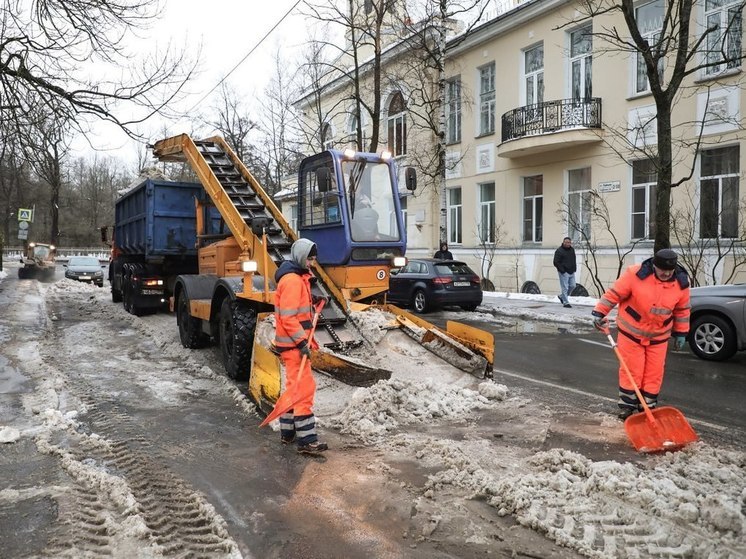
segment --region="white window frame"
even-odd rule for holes
[[[724,40],[718,34],[709,34],[703,46],[703,62],[717,61],[724,45],[727,52],[732,47],[733,37],[737,38],[739,51],[737,60],[731,61],[729,66],[722,63],[711,67],[703,68],[704,77],[710,77],[740,68],[741,64],[740,56],[743,52],[743,11],[741,11],[738,24],[731,27],[730,32]],[[707,28],[708,24],[719,16],[719,29],[728,29],[730,10],[740,5],[743,0],[722,0],[722,5],[708,9],[706,0],[703,7],[704,14],[703,21],[703,31]],[[712,51],[713,57],[709,56]]]
[[[463,194],[461,187],[451,187],[447,189],[447,223],[448,245],[462,245],[462,232]],[[454,202],[453,197],[458,192],[458,202]]]
[[[387,135],[388,149],[394,157],[399,157],[407,154],[407,140],[406,103],[402,91],[398,91],[391,95],[388,105],[389,111],[397,96],[400,95],[403,103],[403,108],[400,112],[394,113],[389,112],[387,119]]]
[[[736,169],[730,172],[714,175],[702,176],[702,153],[699,154],[699,165],[698,198],[699,198],[697,223],[700,239],[711,239],[716,237],[706,236],[703,235],[702,226],[703,212],[702,203],[702,197],[703,181],[716,181],[717,185],[717,200],[718,204],[717,211],[717,238],[724,239],[732,239],[738,236],[739,221],[740,181],[740,146],[737,144],[730,146],[724,146],[702,151],[707,152],[723,149],[731,150],[735,154],[734,159],[736,163]],[[723,214],[729,210],[734,213],[735,218],[734,231],[734,235],[724,235],[723,230]],[[736,191],[734,199],[728,201],[724,200],[724,179],[737,179],[736,186]]]
[[[494,245],[496,241],[495,237],[496,219],[495,186],[495,182],[487,182],[478,184],[478,195],[479,213],[478,232],[480,244]],[[491,186],[491,198],[488,194]]]
[[[290,207],[290,225],[293,230],[296,231],[298,230],[298,204],[291,204]]]
[[[521,83],[523,84],[523,105],[525,106],[543,103],[544,97],[544,56],[543,43],[539,43],[524,50],[522,54],[523,72],[523,78]],[[536,51],[541,48],[541,63],[540,67],[529,71],[528,66],[529,53]]]
[[[521,234],[524,242],[529,243],[541,243],[543,240],[543,175],[530,176],[522,177],[522,183],[521,187],[522,201],[521,210],[522,219]],[[528,179],[535,179],[541,176],[541,193],[526,194],[526,183]],[[526,222],[530,219],[531,227],[531,234],[529,239],[526,234]],[[527,216],[526,206],[528,202],[530,205],[530,216]],[[537,207],[541,207],[540,217],[537,211]]]
[[[400,206],[401,210],[402,222],[404,230],[408,233],[408,195],[400,195]],[[393,228],[390,230],[394,230]]]
[[[587,25],[576,29],[567,33],[568,51],[570,54],[568,61],[568,86],[569,92],[568,97],[576,101],[582,101],[586,99],[592,98],[592,82],[593,38],[591,25]],[[573,54],[573,37],[580,33],[587,33],[590,41],[590,50]],[[579,75],[580,79],[578,90],[579,96],[575,95],[573,66],[577,62],[580,67]],[[586,83],[586,73],[591,73],[590,83]],[[586,71],[586,67],[590,68]]]
[[[568,211],[573,212],[583,232],[568,220],[568,236],[575,242],[581,242],[591,239],[592,206],[593,206],[592,195],[591,166],[581,168],[568,170],[567,175],[568,186],[567,197],[568,202],[567,206]],[[583,181],[584,176],[587,171],[587,181]]]
[[[642,36],[648,41],[652,49],[654,44],[658,40],[662,28],[665,5],[664,0],[654,0],[652,1],[635,7],[635,13]],[[632,90],[632,95],[643,95],[650,92],[650,85],[646,70],[643,56],[640,52],[636,52],[634,56],[632,74],[633,79]],[[659,5],[660,11],[660,18],[655,18],[641,21],[641,9],[655,7],[654,5]],[[658,72],[661,82],[663,78],[664,66],[664,59],[660,58],[658,68]]]
[[[358,123],[356,113],[352,112],[349,114],[348,125],[348,130],[349,146],[357,151],[365,151],[366,138],[364,125]],[[362,135],[361,137],[363,144],[362,146],[357,146],[357,129],[359,125]]]
[[[632,179],[631,183],[630,214],[630,236],[631,240],[652,240],[654,236],[654,212],[657,181],[657,172],[646,181],[636,182],[635,165],[653,161],[652,160],[639,160],[633,161],[630,167]],[[635,195],[636,191],[643,191],[644,207],[641,211],[635,211]],[[644,236],[635,235],[635,216],[642,216],[643,224]]]
[[[333,149],[334,145],[334,133],[332,125],[330,122],[324,122],[321,127],[321,131],[320,138],[322,146],[322,149]],[[326,136],[328,131],[328,137]]]
[[[461,142],[462,121],[461,104],[461,81],[459,75],[446,81],[445,88],[445,111],[446,133],[446,143],[449,144]]]
[[[489,135],[495,133],[496,90],[495,87],[495,79],[496,67],[494,61],[479,68],[478,69],[478,80],[479,102],[478,125],[479,136]]]

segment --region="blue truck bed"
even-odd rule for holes
[[[204,191],[200,183],[175,182],[147,179],[139,185],[122,196],[116,203],[114,236],[115,242],[122,254],[143,256],[146,260],[171,256],[197,256],[196,243],[195,197],[204,200]]]

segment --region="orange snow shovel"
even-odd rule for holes
[[[698,441],[698,437],[684,416],[678,409],[667,406],[651,409],[647,404],[621,354],[608,328],[604,328],[603,332],[607,337],[621,364],[645,413],[632,415],[625,420],[624,427],[629,439],[636,450],[647,453],[677,450],[690,443]]]
[[[308,396],[308,394],[286,391],[279,396],[273,409],[261,423],[259,427],[264,427],[277,418],[294,407],[296,403]],[[325,302],[323,298],[316,306],[311,328],[308,339],[309,346],[313,339],[317,323]],[[307,356],[303,354],[298,371],[298,378],[301,374],[304,369],[307,360]]]

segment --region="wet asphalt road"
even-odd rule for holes
[[[495,377],[497,381],[541,389],[547,400],[577,401],[577,406],[594,406],[614,413],[617,390],[618,360],[605,339],[591,328],[578,328],[559,323],[545,323],[539,328],[525,328],[521,319],[508,318],[506,324],[464,320],[464,313],[459,313],[458,320],[492,332],[495,337]],[[680,409],[696,430],[708,433],[722,441],[744,446],[746,439],[746,416],[743,412],[743,401],[746,396],[746,352],[739,352],[732,359],[722,362],[704,361],[693,355],[688,347],[682,352],[669,351],[660,403]],[[443,327],[451,314],[447,311],[437,311],[426,315],[427,319]],[[528,329],[539,330],[540,333],[517,333]]]

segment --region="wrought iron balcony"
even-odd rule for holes
[[[502,117],[502,142],[561,131],[582,128],[602,128],[602,105],[600,97],[586,99],[567,99],[551,101],[520,107],[505,113]]]

